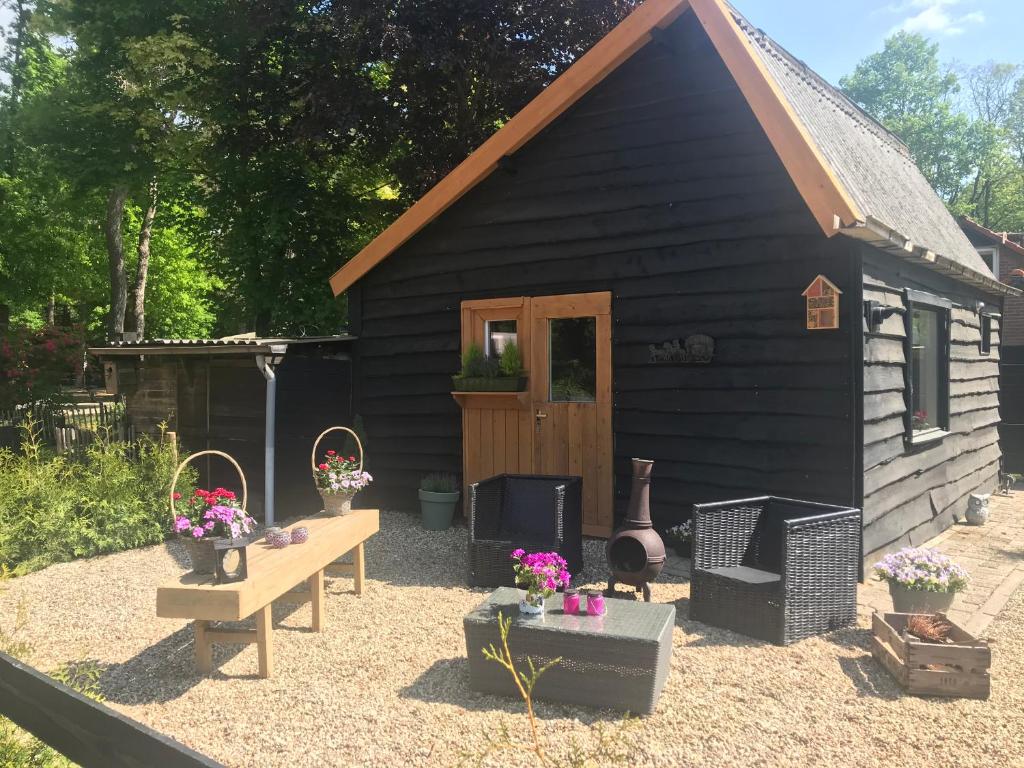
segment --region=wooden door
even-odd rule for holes
[[[468,485],[498,474],[527,474],[533,472],[533,422],[530,409],[529,392],[475,392],[471,393],[452,393],[462,409],[463,461],[463,499],[468,499]],[[489,356],[498,352],[494,347],[492,328],[499,328],[519,345],[525,366],[529,366],[530,332],[529,311],[530,299],[525,297],[506,298],[466,301],[461,304],[461,347],[464,352],[473,343]]]
[[[613,513],[611,358],[611,298],[608,292],[532,298],[531,304],[531,336],[532,342],[530,388],[532,414],[534,422],[533,465],[535,474],[578,475],[583,477],[584,534],[606,537],[612,531]]]
[[[453,393],[462,408],[464,486],[500,473],[575,475],[583,477],[584,534],[605,537],[612,531],[613,490],[611,405],[611,293],[593,293],[543,297],[516,297],[462,302],[462,350],[475,343],[487,355],[496,354],[496,340],[507,337],[518,342],[530,384],[524,393],[493,392]]]

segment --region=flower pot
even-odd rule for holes
[[[451,526],[455,508],[460,496],[460,492],[435,492],[419,489],[418,493],[420,502],[423,527],[428,530],[437,531],[447,530]]]
[[[215,539],[211,538],[196,539],[191,537],[181,537],[189,556],[193,573],[201,575],[214,574],[216,570],[216,557],[214,543]]]
[[[545,603],[543,595],[532,595],[528,594],[520,601],[519,606],[520,613],[527,616],[542,616],[545,611]]]
[[[894,611],[898,613],[920,613],[925,614],[944,613],[949,610],[955,597],[955,593],[949,592],[935,592],[923,590],[913,590],[895,582],[889,581],[889,590],[893,601]]]
[[[327,516],[343,516],[351,513],[351,504],[354,494],[334,493],[329,494],[321,492],[321,496]]]

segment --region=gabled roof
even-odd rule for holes
[[[915,165],[904,145],[852,102],[749,23],[723,0],[648,0],[642,4],[377,237],[332,276],[330,282],[335,295],[342,293],[496,169],[502,158],[518,150],[649,41],[656,30],[666,28],[687,10],[693,11],[736,82],[813,216],[827,237],[841,232],[994,293],[1017,293],[997,281]]]
[[[961,228],[965,227],[988,239],[992,243],[1006,248],[1015,253],[1024,256],[1024,246],[1009,238],[1009,233],[1005,232],[997,232],[986,227],[966,216],[961,216],[960,219]],[[1015,234],[1014,237],[1020,237]]]

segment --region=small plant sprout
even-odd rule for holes
[[[526,659],[529,669],[529,673],[517,670],[508,643],[508,636],[512,621],[512,617],[506,618],[499,612],[498,621],[501,643],[500,650],[493,643],[481,650],[486,659],[496,662],[509,671],[526,706],[531,731],[533,750],[542,764],[550,764],[541,742],[532,700],[533,690],[540,676],[561,661],[561,657],[556,658],[538,668],[530,657]]]

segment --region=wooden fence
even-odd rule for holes
[[[194,751],[176,741],[81,694],[5,654],[0,653],[0,716],[6,717],[71,760],[86,768],[139,768],[157,766],[164,768],[219,768],[221,764]]]
[[[131,442],[134,438],[133,430],[127,418],[123,401],[101,401],[63,405],[39,405],[0,412],[0,445],[16,449],[20,443],[20,426],[29,415],[36,422],[40,441],[60,452],[79,452],[94,442],[102,435],[109,435],[110,439],[122,442]]]

